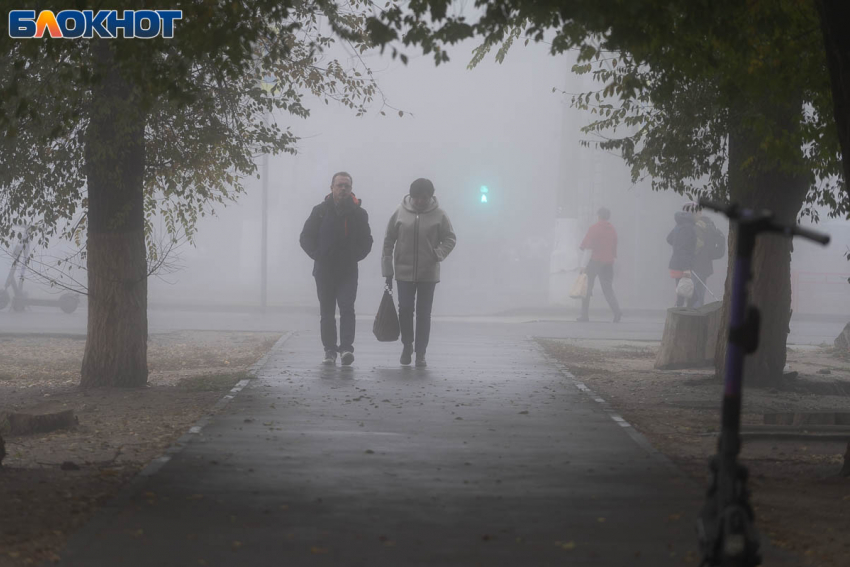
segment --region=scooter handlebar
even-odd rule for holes
[[[771,228],[767,229],[784,235],[788,237],[793,237],[797,236],[825,245],[830,242],[830,235],[802,227],[796,224],[788,226],[776,224],[772,224]],[[741,218],[740,210],[736,204],[728,205],[719,203],[703,198],[699,198],[699,205],[703,208],[712,210],[725,215],[731,220],[737,220]],[[772,216],[770,212],[765,211],[765,216],[761,218],[769,222]]]
[[[808,239],[823,245],[827,245],[830,241],[830,235],[795,225],[793,225],[789,227],[781,227],[788,236],[797,236]]]

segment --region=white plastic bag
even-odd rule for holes
[[[588,282],[588,278],[586,273],[581,273],[578,277],[571,288],[569,294],[570,298],[579,299],[584,298],[587,294]]]
[[[694,293],[694,283],[690,277],[685,276],[680,279],[677,285],[676,290],[677,295],[686,299],[690,299]]]

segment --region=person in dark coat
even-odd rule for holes
[[[676,227],[667,235],[667,241],[673,248],[671,259],[668,265],[671,277],[675,279],[677,288],[682,277],[689,277],[694,265],[697,241],[694,215],[686,211],[675,212]],[[694,297],[687,299],[677,294],[676,308],[684,306],[687,300],[689,307],[693,307]]]
[[[341,363],[348,366],[354,361],[355,315],[354,307],[358,282],[358,262],[364,259],[371,250],[373,241],[366,211],[361,207],[361,201],[352,193],[353,183],[351,175],[345,172],[338,172],[332,178],[331,192],[322,202],[314,207],[301,232],[300,243],[302,248],[314,262],[313,275],[316,281],[320,309],[321,337],[325,352],[324,363],[330,365],[336,362],[337,352],[341,353]],[[337,342],[336,309],[338,303],[340,314],[339,344]]]
[[[724,257],[727,245],[726,236],[717,228],[709,217],[702,215],[700,207],[697,203],[691,202],[684,206],[683,211],[693,213],[695,221],[696,247],[692,272],[694,276],[694,289],[693,308],[700,308],[704,303],[708,279],[713,273],[713,261]]]

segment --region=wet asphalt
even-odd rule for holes
[[[60,564],[67,566],[520,566],[665,566],[698,564],[693,521],[701,503],[702,487],[687,479],[645,442],[628,424],[618,420],[556,364],[546,358],[533,340],[445,324],[432,340],[426,369],[399,366],[400,344],[377,344],[361,323],[354,366],[322,366],[322,350],[315,333],[295,333],[273,351],[256,377],[213,417],[193,430],[168,458],[154,464],[100,514],[72,538]]]

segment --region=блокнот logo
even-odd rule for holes
[[[9,37],[14,38],[43,38],[46,32],[52,38],[118,38],[118,30],[121,30],[123,38],[134,38],[151,39],[160,36],[164,38],[173,38],[175,21],[182,19],[182,10],[123,10],[123,17],[119,17],[117,10],[100,10],[95,13],[93,10],[64,10],[56,14],[49,10],[43,10],[36,16],[36,10],[11,10],[9,14]]]

